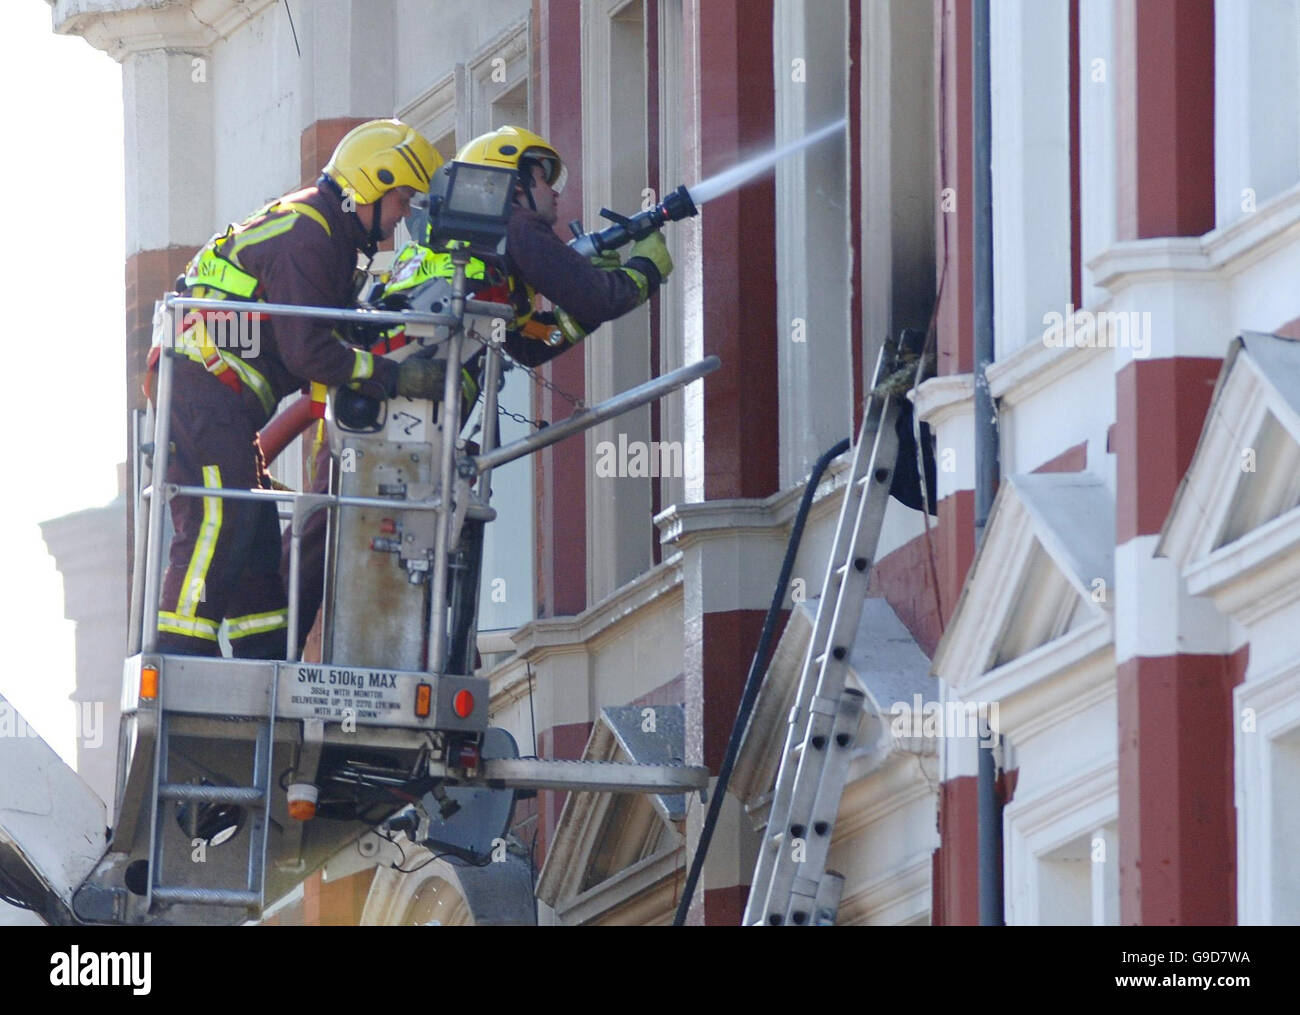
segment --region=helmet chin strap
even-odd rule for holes
[[[381,215],[382,203],[386,195],[382,195],[372,206],[372,222],[368,231],[369,248],[368,252],[371,257],[383,237],[381,227]]]
[[[532,191],[533,187],[532,167],[533,163],[530,161],[525,163],[521,164],[517,174],[530,208],[535,213],[537,209]]]
[[[373,214],[371,226],[367,227],[357,205],[353,201],[352,209],[348,214],[352,215],[366,232],[367,242],[362,250],[371,260],[375,256],[379,241],[383,239],[380,227],[380,206],[382,198],[373,205]],[[318,178],[317,185],[327,188],[338,197],[345,207],[347,199],[341,186],[325,173]]]

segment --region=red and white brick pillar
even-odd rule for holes
[[[1143,340],[1116,350],[1117,541],[1115,575],[1121,923],[1130,924],[1230,924],[1235,922],[1235,833],[1231,691],[1240,678],[1241,660],[1232,656],[1227,623],[1208,602],[1189,597],[1172,561],[1151,556],[1180,480],[1191,459],[1231,330],[1216,312],[1221,303],[1210,276],[1178,267],[1179,237],[1198,236],[1214,227],[1214,0],[1118,0],[1115,25],[1116,79],[1118,246],[1105,256],[1101,282],[1114,295],[1113,310],[1133,312]]]
[[[936,32],[934,57],[940,156],[935,162],[937,285],[941,285],[937,315],[938,377],[926,382],[918,392],[917,413],[934,428],[936,447],[938,518],[933,535],[937,561],[942,621],[947,625],[974,557],[974,454],[972,321],[974,312],[972,167],[973,135],[971,99],[972,59],[971,0],[934,0]],[[970,925],[979,923],[978,895],[977,754],[971,740],[944,740],[938,823],[939,848],[934,853],[931,922],[937,925]]]
[[[710,202],[706,215],[683,222],[685,255],[678,269],[685,276],[686,363],[714,353],[721,358],[722,368],[685,392],[686,501],[691,502],[764,498],[779,485],[775,201],[770,177]],[[684,113],[683,162],[688,185],[738,162],[747,153],[769,143],[774,133],[773,0],[684,0],[683,22],[688,28],[682,54]],[[684,567],[686,761],[719,769],[771,591],[728,580],[710,567],[709,540],[700,540]],[[744,856],[738,806],[730,801],[714,841],[692,912],[692,922],[736,925],[742,916],[752,872],[752,856]],[[704,807],[692,806],[688,820],[688,854],[698,841]]]

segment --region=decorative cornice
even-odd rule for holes
[[[527,695],[526,661],[537,662],[551,656],[589,652],[620,623],[678,591],[682,583],[682,555],[678,552],[617,590],[605,599],[577,615],[531,621],[508,635],[517,653],[487,675],[493,685],[492,697],[495,709]]]
[[[1209,595],[1219,611],[1248,626],[1268,615],[1300,599],[1300,508],[1295,508],[1188,566],[1184,573],[1190,595]]]
[[[684,549],[696,539],[718,537],[731,537],[741,532],[766,534],[790,527],[803,495],[804,483],[800,483],[762,499],[724,499],[673,504],[655,517],[654,521],[661,531],[661,543]],[[809,516],[810,521],[839,508],[839,494],[851,469],[852,447],[831,463],[819,484]]]
[[[1050,346],[1041,341],[1032,341],[1005,358],[990,364],[986,369],[990,392],[993,398],[1002,400],[1004,406],[1011,406],[1023,401],[1078,369],[1086,368],[1097,356],[1110,356],[1111,350],[1105,346]]]
[[[120,62],[133,53],[155,50],[173,50],[187,52],[206,51],[257,17],[278,0],[47,0],[51,5],[53,29],[57,34],[81,36],[91,45]]]
[[[1300,184],[1267,201],[1254,212],[1200,237],[1155,238],[1115,243],[1088,263],[1097,284],[1114,293],[1134,283],[1164,280],[1178,275],[1199,274],[1225,278],[1233,275],[1282,246],[1296,242],[1300,235]]]
[[[968,373],[933,377],[924,382],[910,394],[918,418],[934,427],[942,426],[962,416],[973,414],[974,375]]]
[[[1116,806],[1106,821],[1113,820],[1118,813],[1118,761],[1109,761],[1104,764],[1079,775],[1066,778],[1030,798],[1017,796],[1005,807],[1005,821],[1018,835],[1027,839],[1042,831],[1050,829],[1064,818],[1071,816],[1091,804],[1113,800]]]

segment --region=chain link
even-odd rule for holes
[[[497,350],[507,364],[506,370],[517,368],[533,379],[535,384],[552,392],[569,402],[575,412],[580,412],[586,409],[585,399],[570,394],[547,379],[539,372],[512,358],[502,345],[496,344]],[[540,430],[548,425],[545,421],[532,419],[524,415],[504,408],[498,400],[498,414],[506,416],[515,421]],[[495,344],[471,331],[467,330],[463,333],[469,338],[483,346],[486,352]],[[480,390],[480,400],[483,393]]]

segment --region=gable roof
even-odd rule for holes
[[[557,910],[614,882],[657,870],[666,855],[679,849],[686,813],[686,797],[682,794],[625,794],[570,792],[564,801],[552,843],[538,877],[537,897]],[[685,753],[685,712],[681,705],[629,706],[602,707],[581,760],[646,764],[681,762]]]
[[[1248,332],[1233,340],[1227,351],[1193,457],[1177,491],[1155,554],[1175,559],[1183,569],[1300,506],[1300,342],[1279,336]]]
[[[1014,474],[1003,480],[991,511],[983,543],[978,550],[953,615],[935,653],[932,670],[959,692],[990,672],[1020,659],[1077,644],[1085,654],[1112,638],[1114,566],[1114,501],[1102,479],[1089,473]]]
[[[1246,331],[1229,345],[1192,460],[1179,486],[1155,552],[1175,561],[1191,595],[1211,595],[1218,610],[1245,623],[1295,597],[1300,573],[1300,340]]]

